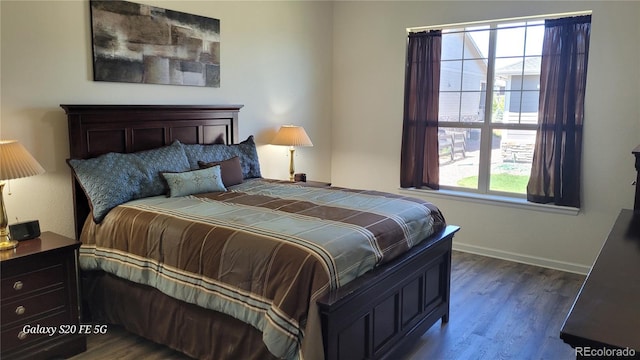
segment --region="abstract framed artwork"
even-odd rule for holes
[[[213,87],[220,87],[220,20],[119,0],[98,1],[90,0],[93,56],[93,73],[94,81],[100,81]]]

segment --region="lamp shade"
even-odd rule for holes
[[[19,142],[15,140],[0,140],[0,180],[10,180],[42,174],[46,171]]]
[[[312,142],[305,131],[303,127],[299,126],[289,125],[282,125],[278,132],[270,144],[276,145],[293,146],[313,146]]]

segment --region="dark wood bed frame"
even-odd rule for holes
[[[451,225],[423,241],[404,255],[364,275],[318,301],[322,323],[323,340],[326,359],[385,359],[394,358],[409,349],[414,341],[441,318],[443,324],[448,321],[450,293],[451,249],[453,236],[460,228]],[[164,146],[178,140],[184,143],[212,143],[221,136],[228,143],[238,143],[238,113],[242,105],[236,105],[60,105],[67,112],[69,132],[70,157],[77,159],[94,157],[109,152],[132,152]],[[78,239],[85,221],[90,211],[87,199],[77,181],[73,178],[74,210],[76,235]]]

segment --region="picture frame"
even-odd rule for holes
[[[193,86],[220,88],[220,20],[126,1],[114,0],[102,1],[90,0],[93,59],[93,81],[100,81]]]

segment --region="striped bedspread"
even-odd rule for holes
[[[416,199],[386,193],[336,188],[312,188],[261,179],[254,179],[232,187],[229,191],[176,198],[154,197],[132,201],[114,208],[100,225],[89,220],[83,229],[79,263],[83,270],[102,270],[134,282],[154,287],[168,295],[186,302],[225,313],[250,324],[262,331],[265,344],[274,355],[289,359],[322,357],[320,323],[315,302],[322,295],[404,252],[446,225],[440,211],[430,203]]]

